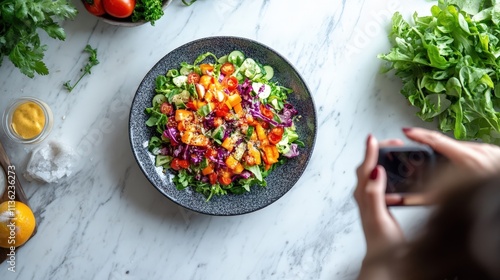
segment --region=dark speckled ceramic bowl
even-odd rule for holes
[[[150,182],[164,195],[176,203],[186,208],[200,213],[223,216],[249,213],[269,205],[277,200],[293,187],[303,173],[311,156],[315,142],[317,130],[316,114],[313,100],[305,82],[300,75],[288,61],[274,50],[258,42],[244,38],[232,37],[210,37],[197,40],[186,44],[175,49],[162,58],[147,74],[139,86],[132,103],[129,122],[129,129],[131,145],[135,157],[141,169]],[[278,81],[281,85],[293,89],[294,93],[289,96],[289,102],[295,106],[301,116],[300,120],[296,121],[297,131],[301,139],[305,143],[305,147],[299,149],[300,155],[275,169],[267,178],[267,187],[254,186],[249,193],[238,195],[215,196],[208,203],[203,195],[195,192],[190,188],[181,191],[177,190],[172,181],[172,173],[164,173],[161,168],[155,167],[154,157],[147,149],[148,140],[154,135],[154,130],[144,125],[148,117],[144,112],[144,108],[151,107],[152,98],[155,94],[155,80],[157,76],[165,74],[169,69],[178,68],[181,62],[187,62],[191,63],[202,53],[211,52],[219,57],[229,53],[234,50],[240,50],[246,55],[264,64],[271,65],[274,69],[273,81]]]

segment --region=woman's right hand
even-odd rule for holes
[[[495,145],[475,142],[458,141],[447,136],[439,132],[420,128],[404,128],[403,131],[408,138],[417,142],[428,145],[437,152],[448,158],[453,165],[459,170],[475,176],[491,176],[500,173],[500,147]]]
[[[500,147],[490,144],[475,142],[455,140],[439,132],[420,128],[404,128],[403,131],[409,139],[429,146],[435,151],[447,158],[449,164],[444,164],[437,167],[435,174],[426,186],[426,191],[421,199],[427,203],[431,204],[438,203],[440,199],[455,191],[457,187],[466,186],[468,182],[482,179],[500,174]]]

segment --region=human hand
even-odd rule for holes
[[[414,141],[428,145],[433,149],[449,159],[452,164],[460,170],[475,176],[488,176],[500,173],[500,147],[489,144],[473,142],[459,141],[451,138],[439,132],[420,128],[404,128],[403,131],[408,138]]]
[[[403,233],[399,225],[387,208],[387,204],[394,204],[402,197],[394,196],[390,197],[385,195],[385,191],[387,180],[386,170],[381,166],[377,166],[378,156],[378,151],[380,146],[388,146],[392,145],[399,146],[403,144],[401,140],[388,140],[379,144],[374,137],[370,135],[367,140],[366,152],[364,160],[356,170],[358,181],[354,194],[359,210],[365,237],[367,250],[365,259],[375,256],[404,241]]]
[[[433,204],[457,189],[463,186],[467,186],[467,182],[484,178],[495,175],[500,173],[500,147],[494,145],[483,143],[456,140],[440,132],[421,128],[403,128],[403,131],[408,138],[416,142],[430,146],[433,150],[444,156],[447,160],[443,165],[443,163],[436,167],[433,174],[432,180],[428,180],[425,191],[421,193],[421,200],[426,204]]]

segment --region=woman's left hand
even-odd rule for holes
[[[365,159],[357,169],[357,175],[358,181],[354,196],[358,205],[366,242],[366,254],[365,259],[375,256],[404,241],[404,236],[400,226],[389,211],[387,207],[388,204],[397,204],[402,198],[396,195],[386,196],[385,192],[387,177],[385,169],[381,166],[377,165],[378,157],[378,151],[380,146],[400,146],[403,144],[401,140],[388,140],[379,144],[374,137],[370,135],[367,140]]]

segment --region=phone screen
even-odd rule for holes
[[[390,148],[381,148],[379,152],[379,164],[383,166],[387,173],[387,184],[386,193],[411,193],[420,192],[425,185],[425,181],[428,177],[430,170],[432,170],[434,162],[434,155],[432,150],[424,147],[392,147]]]

